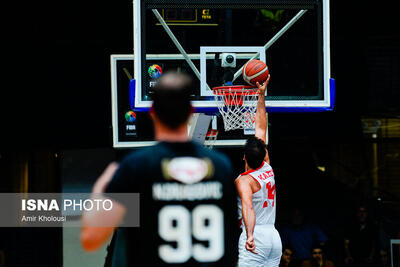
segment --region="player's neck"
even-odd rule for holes
[[[247,163],[245,166],[245,172],[249,171],[250,170],[252,169],[249,167],[248,167]]]
[[[189,140],[188,135],[187,128],[186,124],[181,126],[176,129],[171,129],[161,124],[156,124],[155,127],[155,138],[157,141],[178,142],[185,142]]]

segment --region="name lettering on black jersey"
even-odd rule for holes
[[[168,201],[184,201],[182,200],[192,201],[212,199],[218,200],[223,197],[223,185],[217,181],[211,182],[205,182],[194,184],[188,185],[177,183],[154,183],[152,187],[152,194],[154,200]]]

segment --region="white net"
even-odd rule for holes
[[[219,111],[223,118],[224,126],[225,131],[240,129],[253,128],[253,124],[255,120],[256,108],[257,107],[258,91],[256,88],[252,88],[248,86],[226,86],[220,87],[213,88],[214,95]]]

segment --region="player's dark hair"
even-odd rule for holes
[[[188,120],[190,113],[191,115],[192,108],[190,100],[190,96],[192,81],[190,77],[182,73],[172,72],[168,72],[161,77],[155,86],[152,97],[153,101],[153,110],[158,119],[166,126],[171,129],[176,129]]]
[[[291,245],[289,244],[285,244],[287,245],[283,245],[282,248],[282,252],[283,252],[287,249],[291,250],[293,253],[293,249]]]
[[[263,140],[260,139],[256,137],[251,137],[247,139],[244,149],[244,153],[246,161],[248,165],[251,169],[256,169],[260,167],[266,155],[266,145]]]
[[[324,247],[321,243],[317,242],[313,242],[312,245],[312,249],[310,250],[318,249],[322,249],[320,250],[324,251]]]

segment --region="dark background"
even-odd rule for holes
[[[106,149],[118,159],[127,151],[113,151],[111,142],[110,55],[132,53],[133,41],[132,1],[103,2],[99,1],[85,1],[25,2],[17,1],[1,7],[1,37],[2,51],[0,120],[2,136],[0,140],[0,192],[18,191],[17,172],[18,164],[25,161],[33,163],[29,169],[29,192],[61,191],[61,158],[48,156],[67,150],[94,149]],[[342,177],[336,177],[333,171],[325,173],[317,170],[316,165],[330,166],[334,169],[343,163],[354,167],[350,162],[357,162],[357,168],[349,170],[349,177],[360,176],[370,168],[368,144],[372,141],[362,135],[361,119],[366,116],[385,118],[398,118],[400,111],[400,34],[396,5],[387,1],[379,2],[331,1],[331,45],[332,77],[336,79],[337,94],[335,111],[328,113],[298,114],[271,114],[270,119],[271,140],[270,153],[275,172],[279,175],[278,199],[281,206],[278,210],[278,222],[284,222],[286,212],[293,203],[301,201],[309,210],[312,219],[321,225],[332,241],[332,256],[340,258],[340,238],[346,219],[350,218],[356,205],[365,200],[373,207],[377,208],[376,194],[369,181],[353,186]],[[56,266],[61,260],[61,233],[57,230],[23,229],[14,232],[6,230],[2,235],[10,238],[9,247],[13,258],[26,257],[26,262],[18,266]],[[238,173],[242,166],[240,149],[225,149],[232,159]],[[382,144],[390,143],[398,146],[399,140],[395,138],[388,140],[378,140]],[[399,195],[387,194],[388,199],[398,201]],[[21,250],[21,244],[14,240],[22,240],[25,248]],[[389,208],[386,216],[390,216],[393,211]]]

